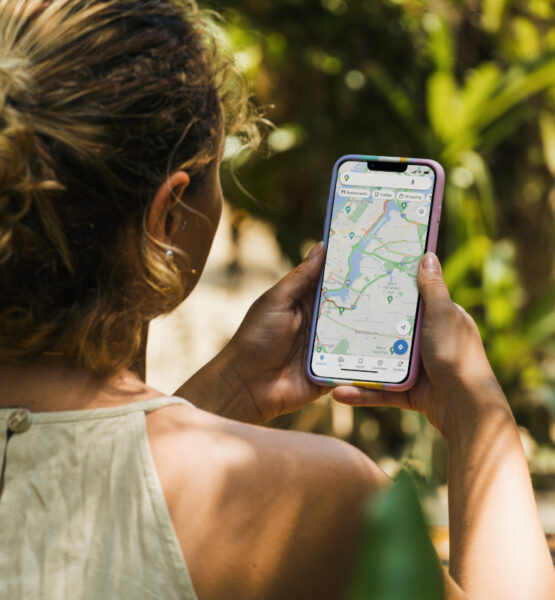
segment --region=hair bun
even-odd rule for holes
[[[0,264],[7,261],[13,252],[13,230],[17,223],[28,211],[31,205],[35,192],[52,188],[52,181],[41,181],[42,177],[34,177],[31,166],[31,157],[35,141],[35,134],[30,114],[20,107],[30,106],[32,83],[27,60],[22,58],[5,56],[0,59]]]

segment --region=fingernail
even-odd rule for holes
[[[422,262],[422,268],[428,270],[439,272],[440,268],[439,262],[437,257],[433,252],[429,252],[424,255]]]
[[[309,260],[314,258],[319,255],[323,247],[323,241],[320,241],[312,248],[307,256],[306,260]]]

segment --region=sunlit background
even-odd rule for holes
[[[149,382],[168,393],[216,353],[232,335],[252,301],[300,259],[310,245],[321,238],[331,167],[338,157],[347,153],[376,154],[435,158],[445,166],[447,178],[438,250],[453,299],[471,312],[479,326],[491,362],[515,412],[547,531],[555,532],[555,150],[555,4],[552,0],[487,1],[407,0],[240,0],[209,5],[225,16],[225,32],[253,92],[253,99],[276,128],[268,130],[263,147],[253,156],[236,155],[241,141],[229,138],[222,178],[228,200],[213,252],[197,291],[172,315],[153,324],[149,349]],[[437,522],[445,519],[446,449],[442,439],[418,414],[390,409],[353,409],[323,398],[298,413],[277,419],[276,426],[333,434],[359,446],[392,475],[403,465],[414,471],[429,499],[427,506]]]

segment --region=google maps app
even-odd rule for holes
[[[340,165],[335,187],[330,227],[311,367],[316,376],[329,379],[364,380],[398,384],[407,378],[412,347],[412,337],[416,316],[418,296],[416,281],[418,265],[425,251],[435,178],[434,172],[428,165],[408,164],[404,172],[370,170],[366,161],[349,160]]]

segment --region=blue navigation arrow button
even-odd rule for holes
[[[393,345],[393,349],[396,354],[401,355],[406,353],[408,349],[408,343],[404,340],[397,340]]]

